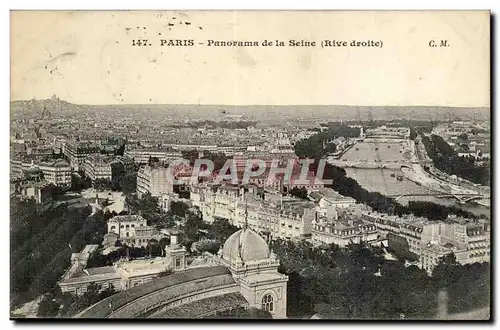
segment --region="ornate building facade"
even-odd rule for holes
[[[228,238],[216,256],[208,253],[184,269],[176,269],[174,274],[150,280],[146,283],[128,288],[91,306],[76,316],[80,318],[183,318],[188,319],[210,317],[219,313],[241,308],[256,308],[266,310],[275,318],[286,318],[287,307],[287,285],[288,277],[278,272],[279,262],[264,239],[246,225]],[[170,253],[174,258],[176,253]]]
[[[201,186],[191,187],[191,200],[194,206],[198,207],[202,213],[204,221],[210,223],[219,218],[227,219],[232,224],[241,228],[245,223],[256,232],[275,237],[286,238],[300,237],[311,233],[312,223],[316,212],[314,203],[293,198],[283,197],[280,192],[272,193],[267,191],[263,197],[258,195],[257,188],[251,185],[247,188],[230,185],[205,185]]]

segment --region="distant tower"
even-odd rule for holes
[[[364,128],[362,126],[360,129],[360,138],[364,138],[365,136],[364,132]]]

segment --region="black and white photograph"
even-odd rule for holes
[[[10,320],[116,319],[227,321],[232,320],[305,321],[416,321],[491,320],[491,191],[492,143],[490,97],[490,11],[239,11],[231,10],[99,11],[11,10],[10,15],[10,242]]]

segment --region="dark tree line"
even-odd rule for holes
[[[431,132],[432,128],[443,121],[432,121],[416,120],[408,119],[386,120],[375,120],[367,118],[366,120],[357,120],[355,121],[351,120],[341,122],[345,125],[362,125],[366,129],[376,128],[381,126],[392,127],[408,127],[414,130],[417,130],[421,132]],[[320,124],[321,127],[328,127],[334,125],[338,125],[340,122],[329,122]]]
[[[290,190],[290,194],[298,198],[305,199],[307,200],[308,199],[308,195],[307,190],[305,187],[297,188],[299,187],[294,187]]]
[[[216,218],[211,224],[203,222],[201,218],[195,215],[190,215],[187,219],[183,228],[186,237],[184,238],[188,241],[192,242],[197,241],[204,238],[208,239],[212,239],[218,242],[218,243],[223,244],[229,237],[231,235],[239,229],[239,228],[229,223],[227,219]]]
[[[225,154],[221,152],[215,152],[217,153],[207,151],[203,151],[203,159],[207,159],[211,160],[214,164],[214,171],[217,171],[221,169],[229,158]],[[192,149],[194,150],[182,151],[183,158],[189,160],[191,166],[194,166],[196,159],[199,159],[200,151]],[[204,170],[204,168],[201,169]]]
[[[69,209],[63,205],[55,209],[42,214],[35,213],[28,219],[32,228],[22,228],[30,236],[21,241],[11,239],[11,306],[15,307],[42,294],[49,292],[54,289],[59,279],[70,265],[70,257],[72,252],[79,252],[87,244],[100,244],[106,231],[106,223],[105,216],[102,211],[89,218],[90,208]],[[36,225],[38,223],[44,223],[43,227]],[[16,235],[23,235],[19,231]]]
[[[160,208],[158,198],[148,193],[138,198],[137,195],[127,195],[125,201],[132,214],[138,214],[145,218],[148,222],[148,225],[160,228],[172,228],[175,224],[175,219],[178,218],[178,214],[185,213],[179,211],[179,203],[175,201],[171,203],[171,209],[165,214]],[[181,203],[183,208],[186,204]]]
[[[37,316],[42,317],[58,317],[67,318],[72,317],[100,301],[117,293],[113,286],[111,286],[103,290],[98,284],[92,283],[87,288],[87,292],[80,296],[75,296],[68,293],[63,293],[58,289],[54,290],[54,291],[44,295],[40,303]]]
[[[491,285],[490,278],[491,274],[490,263],[478,263],[462,265],[457,262],[454,254],[450,254],[442,257],[437,267],[433,270],[432,277],[434,286],[446,290],[449,296],[448,305],[448,313],[453,314],[489,306],[491,290]]]
[[[409,135],[410,140],[415,140],[417,138],[418,134],[416,130],[412,127],[410,129],[410,137]]]
[[[346,173],[344,169],[327,163],[325,166],[323,178],[332,180],[332,184],[327,186],[343,195],[354,198],[357,202],[365,204],[373,208],[375,211],[388,214],[401,216],[405,214],[411,214],[428,218],[431,220],[445,220],[449,214],[455,214],[461,216],[472,218],[478,218],[476,215],[453,206],[447,206],[429,202],[414,201],[409,202],[408,206],[404,206],[399,203],[393,198],[389,197],[377,192],[371,192],[365,189],[354,179],[347,177]],[[317,172],[316,164],[319,162],[315,162],[312,166],[313,171]]]
[[[72,174],[71,177],[71,182],[70,191],[76,192],[80,192],[83,190],[90,188],[92,184],[91,180],[87,177],[85,177],[84,173],[80,171],[78,174]]]
[[[11,252],[13,252],[24,242],[44,229],[51,220],[55,213],[60,212],[65,206],[54,208],[42,213],[34,200],[21,201],[16,199],[11,199],[10,211],[11,215],[10,220],[11,239],[10,240]],[[37,221],[32,221],[33,219],[37,219]]]
[[[318,133],[306,139],[297,142],[294,147],[296,155],[302,158],[318,159],[324,156],[330,152],[334,152],[335,148],[328,145],[324,149],[323,146],[324,142],[337,137],[354,137],[359,136],[360,131],[359,128],[354,128],[338,123],[328,123],[328,129]]]
[[[306,139],[297,142],[295,146],[295,154],[301,158],[319,159],[336,149],[333,144],[328,144],[323,148],[323,142],[336,137],[358,137],[360,132],[358,128],[349,126],[362,125],[365,129],[374,128],[381,126],[394,127],[410,127],[410,139],[414,140],[417,136],[417,132],[431,132],[432,128],[440,121],[419,121],[404,119],[398,120],[375,120],[355,121],[331,122],[319,124],[328,130],[318,130],[318,133]]]
[[[239,228],[231,224],[227,219],[217,218],[211,223],[204,222],[202,218],[198,213],[194,213],[187,209],[187,206],[182,207],[180,204],[185,204],[180,201],[178,208],[177,216],[182,216],[185,220],[180,229],[183,231],[182,240],[182,244],[190,251],[192,243],[204,239],[215,240],[219,245],[224,243],[229,237],[231,235],[239,229]]]
[[[338,319],[398,319],[402,317],[409,319],[435,318],[437,303],[437,293],[441,287],[447,289],[451,296],[449,306],[450,313],[462,312],[489,305],[489,263],[460,266],[456,263],[453,255],[443,258],[431,277],[423,270],[415,266],[405,267],[403,262],[384,259],[381,248],[368,247],[361,244],[353,244],[344,249],[334,245],[315,247],[304,241],[298,243],[276,240],[271,245],[281,262],[279,271],[289,276],[288,287],[288,316],[292,318],[300,318],[318,313],[323,317]]]
[[[120,191],[127,195],[132,194],[136,192],[137,182],[137,178],[138,168],[134,166],[135,167],[125,167],[122,163],[118,162],[112,165],[112,174],[111,179],[96,179],[92,184],[88,178],[82,179],[85,183],[82,187],[84,189],[88,188],[91,186],[99,190],[103,190]]]
[[[112,266],[116,262],[124,258],[131,260],[148,257],[155,258],[163,255],[164,249],[168,242],[168,240],[164,240],[158,243],[156,240],[151,240],[146,246],[134,247],[125,245],[121,246],[118,250],[113,251],[105,255],[98,253],[94,254],[87,262],[87,268],[101,267],[108,266]]]
[[[456,175],[472,182],[490,186],[490,166],[489,162],[481,165],[475,165],[475,157],[468,157],[458,156],[458,154],[442,137],[432,134],[430,138],[422,134],[422,141],[426,149],[427,153],[432,160],[435,167],[440,170],[450,175]]]
[[[158,202],[158,198],[153,196],[149,192],[139,198],[135,195],[127,195],[125,199],[126,204],[130,209],[133,214],[138,214],[142,216],[147,219],[151,218],[154,215],[160,213],[160,210]]]

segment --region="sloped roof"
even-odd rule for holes
[[[241,293],[230,293],[204,299],[166,310],[158,314],[152,316],[151,318],[171,319],[172,318],[200,318],[212,315],[216,312],[229,310],[235,308],[248,305],[248,303]]]
[[[116,269],[114,267],[110,266],[106,266],[102,267],[88,268],[86,270],[89,274],[90,275],[112,274],[116,273]]]
[[[99,302],[80,313],[77,317],[84,318],[100,318],[113,317],[134,317],[134,315],[147,307],[142,300],[136,304],[131,304],[135,300],[139,300],[143,297],[148,295],[147,304],[151,306],[166,300],[166,295],[171,296],[183,295],[189,292],[216,286],[234,283],[232,276],[228,268],[220,265],[215,267],[210,267],[198,268],[179,273],[175,273],[171,275],[159,278],[147,283],[120,292]],[[204,279],[204,281],[195,281]],[[190,286],[188,284],[197,284]]]

